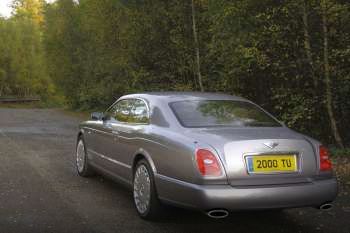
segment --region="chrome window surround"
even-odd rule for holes
[[[138,98],[125,98],[119,99],[108,108],[107,109],[104,113],[106,113],[116,105],[120,102],[126,100],[138,100],[142,101],[145,105],[147,110],[147,116],[148,122],[146,123],[132,123],[115,120],[119,123],[130,125],[149,125],[150,123],[150,108],[146,100],[142,98],[136,97]]]

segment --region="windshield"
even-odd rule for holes
[[[206,100],[202,101],[182,101],[170,103],[170,106],[180,123],[185,127],[193,128],[200,127],[220,127],[224,126],[243,127],[281,127],[281,124],[279,123],[258,107],[251,103],[242,101],[222,100]]]

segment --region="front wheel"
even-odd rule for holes
[[[137,211],[140,216],[145,219],[150,220],[154,220],[159,218],[162,211],[162,207],[157,195],[155,186],[154,177],[152,170],[149,164],[146,160],[142,159],[137,164],[134,172],[133,187],[133,191],[134,203]]]
[[[93,175],[94,173],[94,172],[91,166],[89,165],[87,156],[86,154],[85,145],[84,141],[82,137],[80,137],[77,144],[76,153],[76,168],[79,175],[83,177],[87,177]]]

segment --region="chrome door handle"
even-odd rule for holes
[[[119,135],[119,132],[114,130],[113,129],[112,134]]]

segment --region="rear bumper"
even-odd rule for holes
[[[331,202],[337,197],[337,182],[335,178],[315,181],[311,183],[295,184],[291,185],[242,187],[236,188],[229,185],[198,185],[184,182],[160,175],[156,175],[156,185],[159,197],[163,201],[180,206],[197,209],[205,211],[213,209],[242,210],[285,208],[303,207],[310,206],[317,207],[327,202]]]

